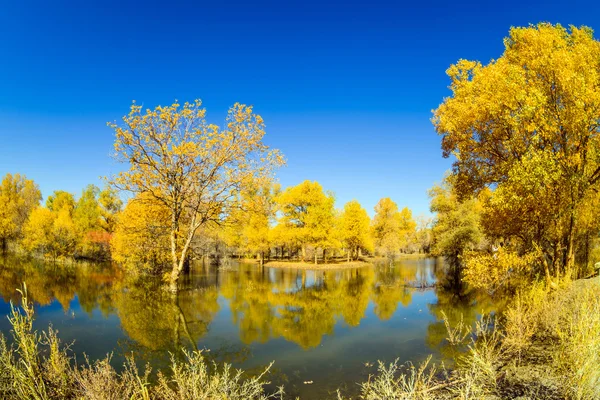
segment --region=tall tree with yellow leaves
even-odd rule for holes
[[[355,199],[345,204],[344,209],[341,215],[341,235],[344,245],[347,250],[347,258],[349,262],[351,257],[355,259],[358,258],[359,249],[365,249],[369,251],[373,251],[373,245],[370,233],[370,219],[366,211]]]
[[[17,239],[21,237],[23,227],[34,208],[38,205],[41,200],[41,193],[37,185],[31,180],[22,175],[17,174],[13,175],[9,173],[4,176],[0,185],[0,251],[5,252],[9,241]]]
[[[375,207],[375,215],[371,223],[371,227],[376,249],[387,256],[391,257],[398,252],[401,244],[401,217],[396,203],[389,198],[381,198]]]
[[[140,194],[129,200],[121,214],[110,243],[111,247],[112,258],[134,272],[160,272],[161,266],[170,262],[169,232],[170,218],[170,212],[164,205],[158,202],[148,194]]]
[[[296,186],[289,187],[278,196],[277,201],[282,214],[279,222],[287,232],[280,234],[300,244],[302,251],[302,259],[305,261],[307,246],[315,247],[315,264],[317,260],[316,248],[322,248],[325,252],[326,248],[336,247],[335,222],[334,204],[335,200],[333,194],[324,192],[322,186],[317,182],[312,182],[307,180]]]
[[[149,196],[167,208],[170,214],[169,231],[171,267],[169,287],[172,292],[178,291],[178,280],[187,259],[190,246],[199,228],[208,223],[218,223],[239,206],[238,194],[247,187],[270,177],[274,168],[282,164],[284,160],[278,151],[269,149],[262,141],[265,133],[263,119],[254,113],[251,106],[236,104],[229,110],[224,128],[205,121],[206,111],[198,100],[182,106],[177,102],[169,106],[161,106],[143,111],[141,106],[133,104],[128,115],[124,117],[121,125],[114,123],[108,124],[116,131],[115,148],[117,159],[128,164],[129,169],[118,174],[113,181],[115,187]]]
[[[442,139],[443,156],[455,156],[456,189],[461,196],[469,195],[486,187],[496,188],[489,207],[502,206],[501,213],[515,221],[526,212],[531,216],[551,213],[557,226],[540,235],[536,229],[514,231],[513,225],[501,221],[495,232],[519,241],[525,235],[524,241],[542,249],[545,257],[555,266],[557,275],[570,276],[574,266],[576,239],[581,208],[600,188],[600,45],[589,28],[564,27],[545,23],[523,28],[512,28],[504,42],[505,50],[502,56],[485,66],[478,62],[462,60],[448,69],[452,93],[435,111],[433,122]],[[495,195],[502,197],[505,201],[493,201]]]

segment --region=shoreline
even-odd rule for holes
[[[264,266],[272,268],[293,269],[316,270],[326,270],[347,269],[360,268],[373,265],[374,264],[365,261],[357,260],[357,261],[329,263],[314,264],[314,263],[298,261],[299,262],[277,261],[270,261],[265,263]]]

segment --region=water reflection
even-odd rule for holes
[[[130,279],[113,266],[88,264],[57,265],[8,258],[0,261],[0,314],[7,314],[9,300],[19,305],[20,295],[14,290],[26,281],[30,299],[36,303],[39,328],[45,328],[50,321],[66,341],[75,340],[74,352],[98,357],[114,351],[117,364],[127,352],[134,351],[139,359],[152,364],[156,369],[166,366],[171,353],[181,357],[180,349],[210,348],[215,358],[232,362],[245,368],[257,368],[275,359],[279,373],[276,384],[285,382],[289,394],[323,398],[343,382],[360,380],[375,371],[364,366],[367,361],[386,360],[419,361],[433,350],[443,355],[449,351],[444,345],[445,329],[442,319],[443,311],[454,324],[462,314],[467,323],[474,322],[480,312],[493,309],[494,304],[465,288],[453,286],[446,267],[432,259],[410,260],[358,269],[318,270],[277,269],[243,264],[219,268],[207,265],[195,265],[191,274],[185,277],[183,288],[176,300],[164,290],[156,279]],[[328,382],[316,382],[310,387],[303,386],[301,381],[326,376]],[[0,329],[7,336],[9,328],[4,317]],[[443,282],[435,289],[431,286],[437,281]]]

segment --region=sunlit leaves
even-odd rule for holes
[[[115,131],[115,149],[117,158],[127,164],[129,169],[118,174],[114,179],[114,186],[137,193],[143,193],[166,207],[170,215],[169,230],[172,268],[171,289],[176,291],[176,283],[188,255],[189,247],[198,229],[208,223],[220,223],[240,205],[238,194],[248,187],[270,179],[274,168],[284,163],[279,151],[269,149],[262,141],[265,133],[263,118],[253,113],[252,107],[237,103],[229,109],[224,128],[205,121],[206,110],[201,107],[201,102],[197,100],[192,103],[175,104],[144,110],[134,103],[121,124],[109,124]]]
[[[17,174],[6,174],[3,178],[0,187],[0,250],[7,246],[9,240],[14,240],[20,238],[24,224],[32,211],[39,203],[41,199],[41,193],[38,187],[32,180],[28,180],[25,176]]]
[[[486,207],[489,218],[485,218],[487,230],[497,238],[502,237],[518,241],[521,252],[526,252],[536,246],[542,249],[556,267],[563,266],[565,275],[569,275],[574,263],[575,239],[581,228],[578,224],[579,215],[600,183],[600,45],[589,28],[565,27],[545,23],[534,26],[511,29],[502,56],[486,65],[475,62],[462,60],[448,69],[452,93],[435,111],[433,121],[438,133],[443,136],[442,145],[445,156],[454,155],[455,188],[460,197],[467,197],[487,186],[495,189]]]

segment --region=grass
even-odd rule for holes
[[[503,316],[484,316],[472,328],[461,323],[453,327],[447,324],[449,344],[457,349],[454,370],[432,364],[430,357],[419,365],[400,365],[398,360],[388,365],[380,362],[377,373],[360,384],[358,399],[369,400],[497,399],[506,398],[539,399],[600,399],[600,282],[596,279],[565,284],[556,290],[549,291],[543,284],[537,284],[517,294]],[[4,338],[0,336],[0,399],[90,399],[94,400],[139,399],[183,400],[188,399],[235,400],[284,398],[283,387],[275,393],[264,392],[270,366],[257,376],[250,377],[227,364],[221,365],[207,362],[201,352],[188,352],[183,362],[172,357],[170,371],[159,371],[156,382],[150,383],[148,366],[140,372],[131,356],[120,374],[110,364],[110,357],[92,362],[86,359],[83,365],[77,365],[52,328],[39,334],[33,328],[33,306],[27,302],[27,292],[22,290],[23,304],[20,310],[11,306],[10,321],[12,325],[13,344],[9,346]],[[338,399],[344,399],[343,394],[338,391]]]

